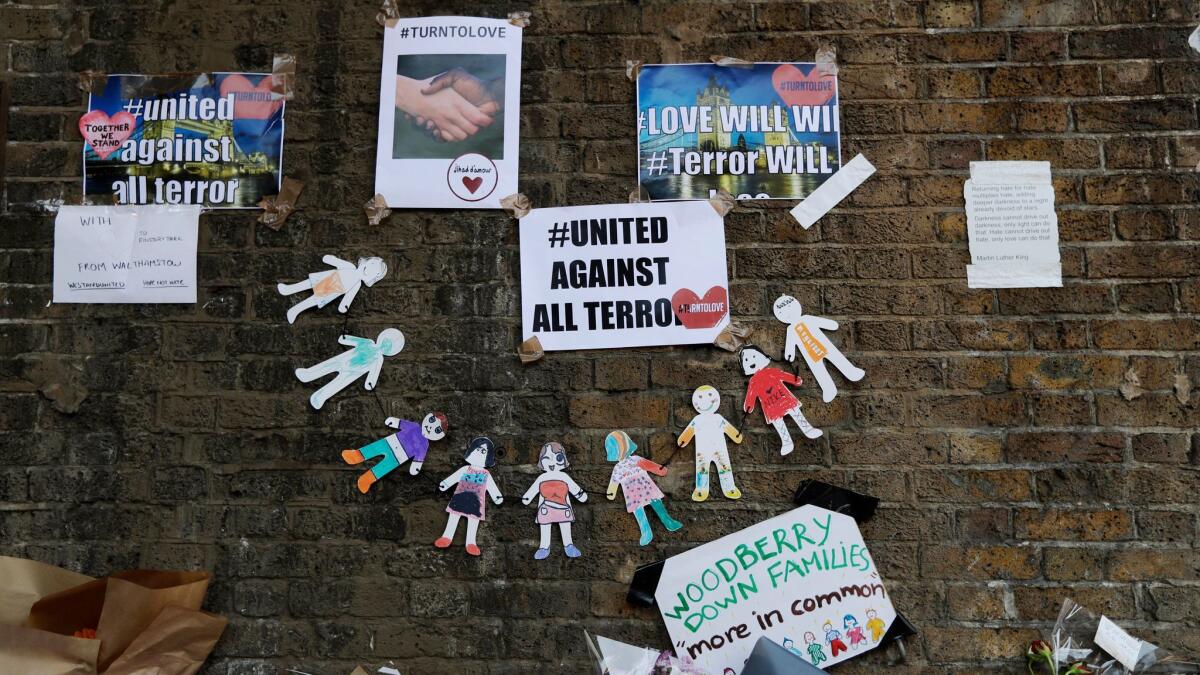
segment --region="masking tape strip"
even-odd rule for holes
[[[629,194],[629,203],[647,203],[652,201],[646,189],[639,185],[638,189],[632,190]]]
[[[294,93],[294,89],[296,74],[296,60],[293,54],[276,54],[273,58],[271,91],[275,99],[292,100]]]
[[[81,91],[98,95],[102,95],[107,83],[107,74],[91,70],[86,70],[79,73],[78,78],[78,87]]]
[[[731,352],[736,352],[744,345],[749,343],[748,338],[750,333],[750,329],[740,324],[731,321],[717,336],[713,342],[714,345],[724,350]]]
[[[808,229],[819,219],[851,193],[868,178],[875,173],[875,167],[860,153],[828,179],[790,212],[804,229]]]
[[[532,209],[531,201],[527,196],[522,193],[515,193],[505,197],[500,200],[500,206],[513,217],[519,220],[527,215]]]
[[[272,229],[278,231],[282,226],[284,222],[295,210],[295,204],[304,186],[304,182],[288,177],[284,177],[278,194],[264,197],[258,204],[264,210],[258,220]]]
[[[724,188],[719,188],[716,194],[708,200],[710,204],[719,215],[723,217],[736,206],[737,200]]]
[[[827,75],[837,75],[838,71],[837,56],[836,47],[829,43],[823,43],[818,46],[815,58],[817,72]]]
[[[394,27],[400,18],[400,14],[397,0],[383,0],[379,11],[376,16],[376,21],[386,29]]]
[[[627,78],[631,81],[636,82],[638,78],[641,69],[644,64],[641,60],[626,60],[626,72]]]
[[[377,194],[363,206],[366,214],[369,225],[377,225],[385,218],[392,213],[386,202],[386,200],[382,194]]]
[[[739,67],[749,67],[754,65],[753,62],[747,61],[739,58],[719,55],[711,55],[710,59],[716,66]]]
[[[527,11],[516,11],[508,14],[507,19],[509,23],[523,29],[528,27],[530,23],[531,12]]]
[[[532,363],[541,359],[545,356],[545,353],[539,339],[534,336],[522,342],[518,349],[518,354],[520,361],[524,364]]]

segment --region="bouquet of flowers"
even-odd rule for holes
[[[1123,660],[1133,665],[1128,665],[1107,652],[1096,641],[1101,618],[1070,599],[1065,599],[1049,640],[1034,640],[1025,653],[1029,675],[1129,675],[1133,673],[1200,673],[1200,664],[1181,659],[1148,642],[1136,640],[1136,654],[1123,654]]]

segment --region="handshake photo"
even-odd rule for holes
[[[396,75],[396,89],[395,104],[409,122],[439,142],[464,141],[492,125],[503,108],[504,96],[504,78],[482,79],[459,66],[432,77],[424,79],[415,79],[400,75]]]

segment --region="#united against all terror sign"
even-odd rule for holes
[[[558,350],[711,343],[729,321],[729,297],[723,219],[708,202],[650,203],[536,209],[520,220],[523,338],[538,337],[545,350]]]
[[[690,657],[704,672],[719,673],[728,667],[738,672],[760,636],[765,636],[823,669],[876,647],[897,615],[853,517],[808,505],[783,514],[666,560],[654,597],[678,655]]]

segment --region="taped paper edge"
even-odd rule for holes
[[[278,231],[286,220],[296,209],[295,204],[304,187],[304,182],[284,176],[278,195],[264,196],[257,204],[264,210],[257,220],[274,230]]]
[[[808,229],[819,219],[856,189],[868,178],[875,173],[876,169],[862,154],[858,154],[811,193],[799,204],[789,211],[804,229]]]
[[[638,189],[632,190],[629,194],[629,204],[642,203],[648,203],[653,201],[650,197],[648,191],[644,187],[639,185]]]
[[[271,74],[272,80],[271,91],[274,99],[292,100],[294,95],[294,86],[296,75],[296,57],[290,53],[274,54]]]
[[[518,356],[523,364],[527,364],[535,362],[541,359],[545,356],[544,350],[537,336],[533,336],[522,342],[518,349]]]
[[[102,94],[104,90],[103,86],[97,91],[97,84],[107,84],[107,74],[102,72],[91,70],[84,70],[78,74],[78,89],[84,92]]]
[[[981,289],[996,288],[1025,288],[1062,287],[1062,272],[1061,263],[1043,263],[1039,264],[1019,263],[990,263],[988,264],[970,264],[966,266],[968,287]]]
[[[400,18],[399,8],[396,0],[383,0],[376,16],[376,22],[386,29],[394,28]]]
[[[531,12],[527,11],[516,11],[508,14],[507,19],[509,23],[522,29],[527,28],[530,24]]]
[[[637,60],[626,60],[626,75],[629,80],[636,82],[637,80],[644,62]]]
[[[500,207],[518,220],[525,217],[532,209],[531,200],[525,195],[519,192],[506,196],[500,200]]]
[[[363,206],[369,225],[377,225],[384,219],[390,215],[391,211],[386,202],[386,198],[381,194],[377,193],[372,199],[367,201]]]
[[[722,218],[737,205],[737,200],[729,191],[724,188],[719,188],[716,194],[712,197],[708,199],[709,203]]]
[[[826,75],[836,76],[839,71],[836,48],[833,44],[827,43],[821,43],[818,48],[814,60],[816,64],[816,70],[820,73]]]
[[[754,63],[740,58],[718,55],[711,55],[709,58],[713,64],[723,67],[752,67]]]

